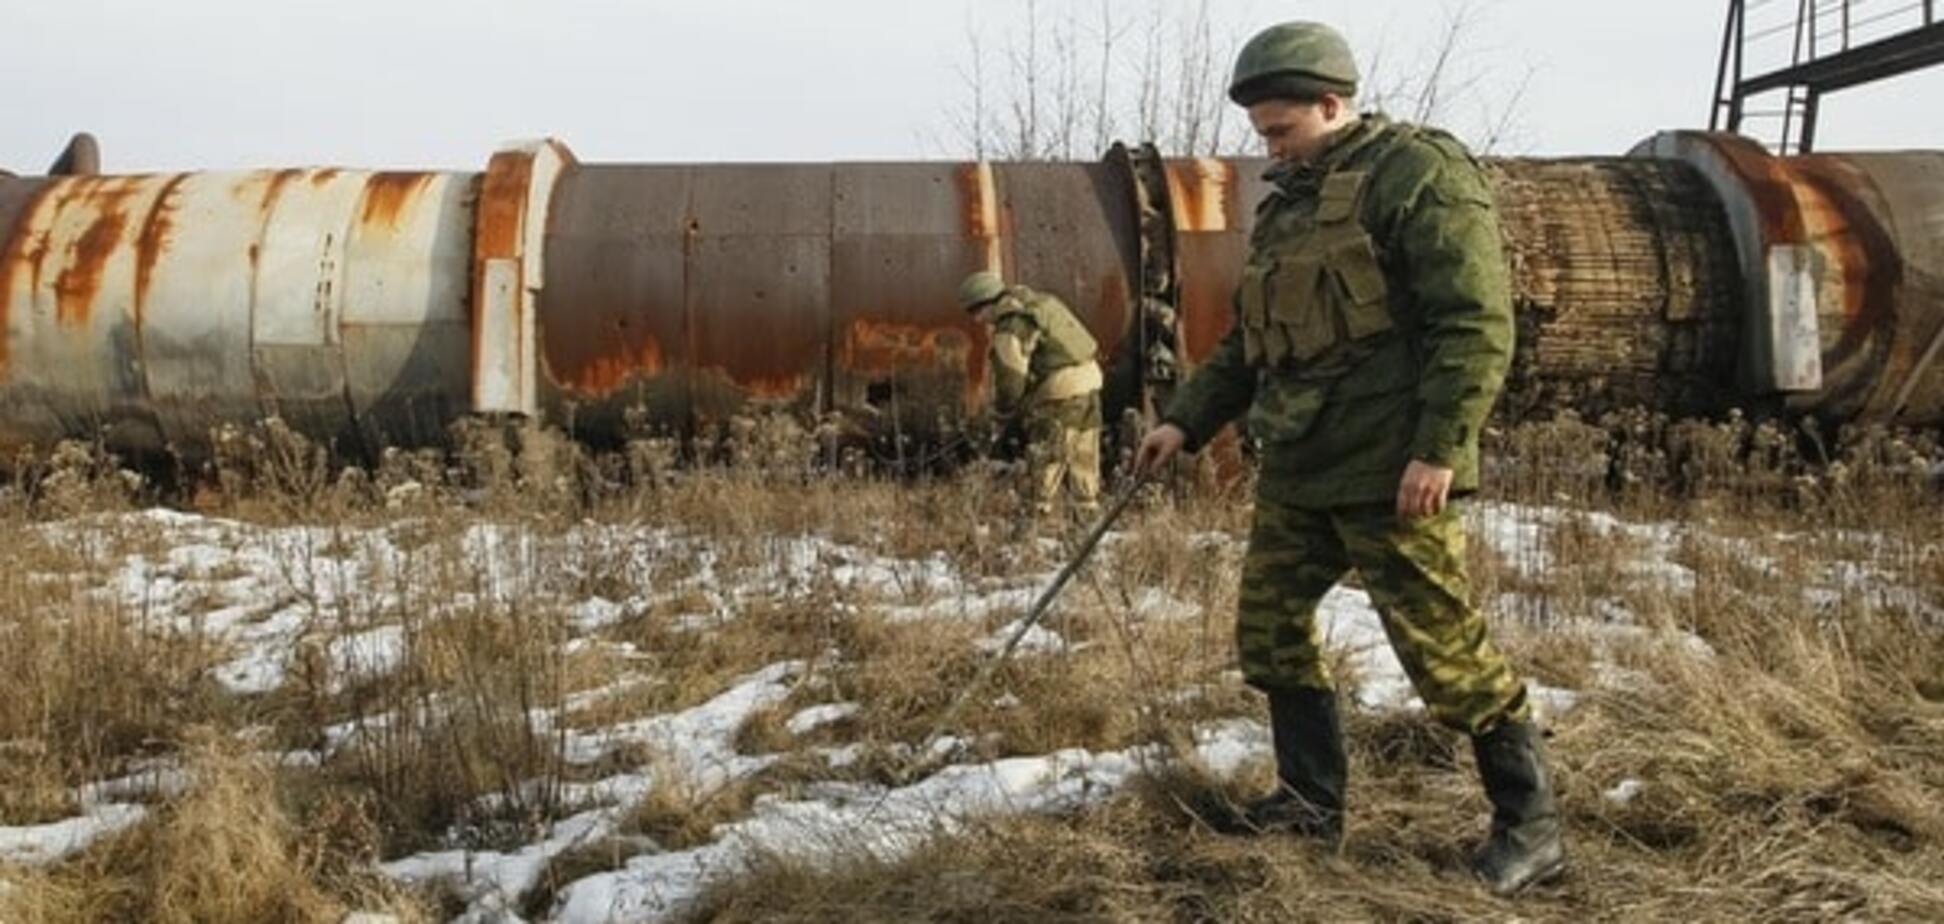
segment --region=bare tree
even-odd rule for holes
[[[1228,67],[1244,36],[1218,25],[1210,0],[1187,4],[1150,1],[1140,17],[1124,19],[1127,5],[1102,0],[1091,22],[1083,22],[1079,2],[1065,6],[1065,15],[1048,17],[1040,0],[1016,0],[1024,22],[1002,32],[968,21],[966,46],[972,60],[959,68],[970,89],[970,104],[949,117],[954,138],[947,144],[978,157],[1023,160],[1095,156],[1129,129],[1133,140],[1153,142],[1167,154],[1196,156],[1248,154],[1257,150],[1253,134],[1225,98]],[[1369,45],[1360,102],[1365,107],[1451,128],[1484,152],[1499,149],[1517,134],[1517,113],[1533,74],[1529,70],[1511,94],[1488,94],[1491,72],[1477,62],[1476,40],[1493,0],[1446,0],[1436,34],[1410,58],[1420,64],[1408,70],[1394,68],[1394,43],[1385,35]],[[1463,103],[1475,118],[1451,126],[1453,103]]]

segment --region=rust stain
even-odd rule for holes
[[[651,336],[643,335],[633,341],[619,343],[614,350],[586,356],[560,356],[563,350],[558,342],[569,338],[549,338],[547,372],[561,388],[583,397],[598,398],[617,392],[632,379],[654,378],[663,372],[665,361],[660,343]]]
[[[768,401],[787,401],[801,395],[809,381],[809,376],[801,374],[787,374],[775,376],[729,376],[726,369],[718,369],[726,377],[733,381],[750,398]]]
[[[1840,157],[1812,155],[1793,159],[1790,164],[1797,176],[1816,230],[1815,237],[1830,244],[1845,284],[1845,319],[1873,324],[1894,320],[1892,301],[1904,274],[1904,262],[1894,237],[1869,206],[1869,182]]]
[[[475,256],[477,260],[518,257],[526,200],[532,169],[532,156],[522,152],[501,152],[494,155],[482,180],[477,209],[475,237]]]
[[[1099,341],[1100,357],[1103,362],[1116,355],[1129,330],[1129,319],[1131,308],[1127,283],[1122,273],[1116,272],[1101,276],[1099,289],[1100,295],[1093,316],[1081,318]]]
[[[36,192],[19,215],[14,231],[0,248],[0,374],[4,373],[8,365],[10,349],[10,320],[15,278],[21,268],[31,263],[34,283],[26,301],[31,304],[34,290],[38,289],[39,263],[48,248],[48,231],[43,228],[36,230],[41,210],[56,186],[51,183]]]
[[[137,238],[134,312],[138,324],[144,315],[146,298],[153,276],[154,269],[162,253],[167,247],[174,228],[173,216],[177,191],[189,174],[179,174],[168,181],[148,212]]]
[[[905,367],[956,367],[966,363],[972,338],[969,330],[957,325],[931,327],[915,324],[859,318],[850,322],[845,331],[839,364],[845,369],[867,375],[887,373]]]
[[[1784,163],[1750,141],[1737,138],[1710,138],[1710,143],[1741,179],[1756,204],[1767,243],[1797,244],[1805,242],[1806,232],[1794,190],[1793,178]]]
[[[326,185],[343,173],[340,168],[325,168],[313,172],[308,179],[312,187],[321,187]]]
[[[1879,387],[1902,379],[1916,360],[1909,350],[1897,351],[1899,323],[1898,296],[1905,280],[1906,264],[1897,241],[1872,204],[1882,198],[1874,183],[1840,155],[1813,155],[1789,159],[1788,165],[1798,179],[1813,242],[1824,256],[1831,276],[1841,280],[1841,333],[1824,350],[1826,406],[1845,400],[1859,402],[1852,412],[1859,413],[1879,399],[1894,400]]]
[[[371,175],[366,181],[360,224],[366,225],[382,224],[396,229],[414,199],[432,179],[435,174],[419,172],[379,172]]]
[[[81,181],[86,188],[79,190],[74,202],[94,214],[85,229],[68,247],[64,266],[54,282],[57,323],[65,327],[79,327],[87,324],[102,284],[105,267],[126,234],[127,219],[125,201],[139,190],[140,182],[134,178],[97,179],[89,176]]]
[[[287,185],[301,175],[303,171],[296,169],[284,169],[273,172],[265,184],[258,208],[260,214],[267,215],[273,209],[283,190]],[[248,183],[252,176],[244,181]]]
[[[483,345],[481,332],[485,330],[482,294],[485,290],[486,268],[491,259],[514,259],[516,268],[515,293],[525,286],[523,261],[519,261],[526,200],[533,167],[533,155],[518,151],[501,151],[492,155],[486,172],[479,178],[475,219],[470,308],[473,324],[471,367],[475,382],[479,376]]]
[[[23,260],[31,264],[30,296],[41,288],[45,260],[51,250],[52,236],[51,229],[43,228],[33,233],[33,243],[24,251]]]
[[[1235,201],[1236,173],[1233,163],[1215,158],[1167,161],[1165,169],[1177,232],[1225,232],[1236,228]]]
[[[960,165],[956,173],[965,232],[970,237],[984,241],[985,268],[997,272],[1002,269],[1001,240],[1006,233],[1005,218],[999,206],[995,173],[992,164],[983,161]]]

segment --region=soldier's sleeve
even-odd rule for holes
[[[1224,426],[1246,411],[1255,394],[1256,372],[1246,361],[1242,325],[1238,321],[1220,342],[1211,356],[1197,368],[1172,396],[1162,414],[1163,422],[1175,424],[1186,434],[1185,450],[1193,452],[1205,445]]]
[[[1476,439],[1509,371],[1513,351],[1514,324],[1509,283],[1493,199],[1481,169],[1461,152],[1442,152],[1424,145],[1401,165],[1410,194],[1397,215],[1393,239],[1421,324],[1419,397],[1421,412],[1411,448],[1413,458],[1448,467]]]
[[[1039,329],[1023,316],[1015,315],[1002,318],[995,324],[991,348],[995,411],[1004,416],[1015,414],[1029,389],[1030,359],[1040,334]]]

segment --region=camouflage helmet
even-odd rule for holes
[[[1236,104],[1246,106],[1271,98],[1311,99],[1326,93],[1354,97],[1360,77],[1355,60],[1345,38],[1333,28],[1320,23],[1298,21],[1271,26],[1252,37],[1238,53],[1228,93]]]
[[[962,308],[969,312],[999,298],[1004,294],[1006,287],[1003,281],[996,273],[982,270],[970,274],[961,283],[958,290],[958,299]]]

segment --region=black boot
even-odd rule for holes
[[[1480,774],[1488,797],[1494,808],[1489,837],[1473,858],[1472,869],[1499,896],[1510,896],[1560,875],[1567,865],[1550,778],[1542,753],[1538,729],[1530,721],[1506,721],[1472,739]]]
[[[1295,689],[1270,691],[1269,702],[1278,784],[1275,792],[1246,806],[1246,820],[1256,830],[1290,833],[1335,844],[1341,841],[1347,766],[1336,696],[1332,690]]]

